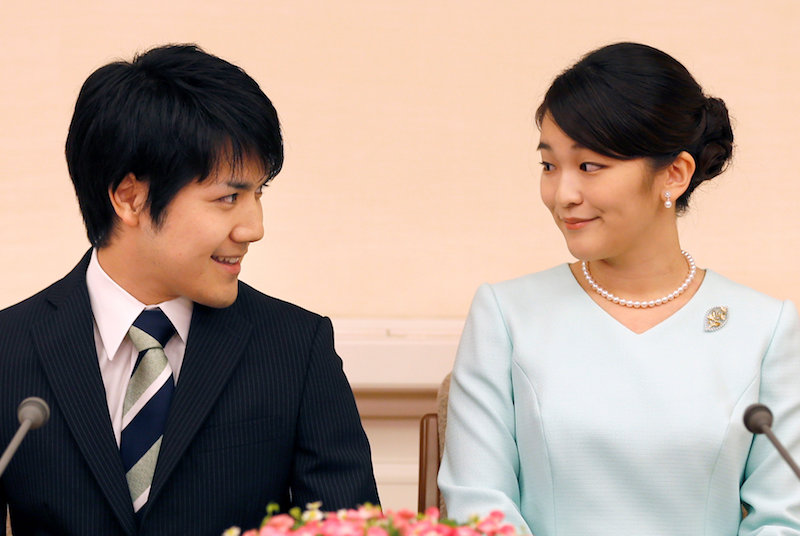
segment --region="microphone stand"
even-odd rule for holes
[[[781,456],[790,467],[800,480],[800,469],[786,448],[782,445],[773,432],[771,428],[773,416],[768,407],[762,404],[752,404],[746,410],[743,418],[746,428],[754,434],[758,434],[763,433],[772,443]]]
[[[5,469],[29,430],[38,428],[45,424],[49,418],[50,410],[46,402],[40,398],[36,397],[29,397],[22,401],[18,408],[18,418],[21,424],[0,459],[0,477],[4,473]]]

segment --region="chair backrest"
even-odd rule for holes
[[[429,507],[434,506],[438,507],[442,518],[446,517],[446,508],[437,484],[437,477],[441,460],[444,450],[444,442],[447,417],[447,409],[450,381],[450,374],[448,374],[440,385],[437,396],[437,413],[424,414],[420,422],[419,482],[418,491],[418,511],[423,512]]]
[[[440,499],[437,478],[440,461],[439,454],[438,414],[434,413],[427,413],[421,418],[420,425],[419,477],[418,496],[418,511],[423,512],[431,506],[439,506]]]

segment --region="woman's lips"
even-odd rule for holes
[[[595,220],[597,218],[590,218],[586,219],[582,218],[561,218],[564,223],[567,230],[578,230],[583,228]]]

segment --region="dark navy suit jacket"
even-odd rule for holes
[[[0,312],[0,449],[9,442],[18,425],[15,407],[27,396],[39,396],[49,403],[52,415],[46,427],[30,432],[0,481],[1,522],[8,504],[15,536],[89,534],[116,535],[217,535],[230,526],[257,527],[269,502],[278,502],[282,508],[321,500],[326,511],[378,500],[367,439],[363,431],[351,391],[334,347],[331,321],[293,305],[262,294],[241,282],[236,303],[221,310],[195,304],[184,360],[169,414],[148,504],[135,516],[110,420],[94,342],[92,316],[86,283],[87,254],[70,274],[37,295]]]

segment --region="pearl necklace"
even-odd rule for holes
[[[685,292],[695,276],[696,272],[696,265],[691,255],[687,252],[682,250],[681,253],[685,257],[689,267],[689,272],[686,278],[683,282],[675,291],[656,300],[644,301],[633,301],[620,298],[611,293],[596,283],[591,276],[586,261],[582,261],[581,265],[584,276],[589,285],[599,294],[606,299],[622,306],[636,308],[649,308],[661,305],[673,300]]]

